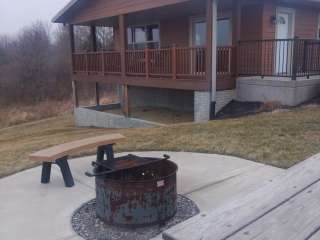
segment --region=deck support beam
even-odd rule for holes
[[[121,66],[121,76],[124,80],[126,76],[125,61],[126,63],[125,59],[126,53],[125,55],[126,47],[126,30],[125,17],[122,13],[118,18],[119,24],[119,28],[120,46]],[[128,85],[126,84],[123,85],[122,104],[122,110],[125,116],[128,117],[130,116],[129,109],[128,90]]]

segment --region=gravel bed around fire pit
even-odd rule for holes
[[[192,217],[199,213],[199,209],[195,203],[191,200],[181,195],[178,195],[177,200],[177,213],[173,218],[162,225],[157,225],[153,226],[134,229],[130,229],[107,225],[96,217],[96,200],[94,199],[84,204],[78,209],[74,213],[71,220],[72,226],[76,233],[82,237],[87,240],[148,240],[156,236],[167,229]]]

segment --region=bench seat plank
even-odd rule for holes
[[[163,235],[164,239],[169,240],[206,240],[213,239],[217,240],[232,239],[236,234],[260,219],[265,217],[266,215],[290,201],[295,197],[312,185],[317,184],[320,178],[320,155],[316,155],[288,170],[283,174],[274,179],[272,183],[267,184],[263,187],[249,194],[243,198],[227,203],[222,207],[213,211],[205,212],[182,223],[177,225],[166,231]]]
[[[123,135],[119,134],[107,134],[109,135],[104,135],[96,137],[88,138],[76,141],[66,143],[45,149],[32,154],[29,156],[30,160],[46,162],[52,162],[60,158],[82,150],[88,149],[100,146],[108,145],[117,143],[124,140],[125,138]]]

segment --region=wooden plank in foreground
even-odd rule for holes
[[[169,240],[221,240],[230,239],[247,227],[288,202],[292,201],[296,197],[313,185],[317,185],[320,178],[320,154],[319,154],[295,166],[288,170],[283,174],[275,178],[272,183],[267,184],[263,187],[249,194],[243,198],[236,201],[231,202],[220,208],[209,212],[205,212],[178,225],[166,231],[163,235],[164,239]],[[252,239],[247,236],[247,239]]]
[[[229,238],[231,240],[245,240],[249,239],[254,240],[261,240],[270,239],[274,240],[279,239],[302,240],[306,240],[320,225],[320,183],[318,182],[271,212]]]

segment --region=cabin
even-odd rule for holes
[[[75,108],[80,108],[77,95],[77,85],[81,82],[92,82],[96,84],[96,105],[99,106],[99,87],[102,82],[119,85],[120,106],[125,117],[130,118],[132,109],[138,106],[164,107],[192,112],[193,120],[197,122],[210,120],[227,104],[234,99],[246,102],[277,102],[289,106],[296,106],[316,96],[320,89],[320,14],[320,2],[312,0],[136,0],[73,0],[54,17],[53,22],[69,25],[72,62],[72,78]],[[90,30],[90,43],[85,51],[76,51],[75,46],[74,28],[78,26],[87,26]],[[97,46],[97,28],[111,27],[113,36],[113,45],[107,49]]]

